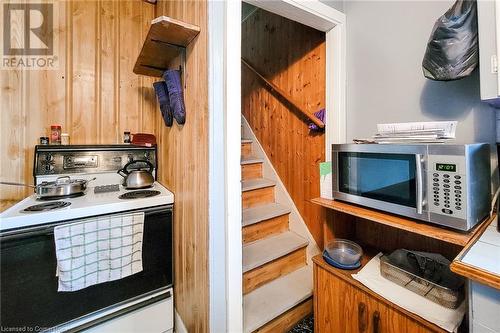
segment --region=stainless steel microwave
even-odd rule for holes
[[[488,143],[458,145],[450,144],[332,144],[333,198],[344,201],[464,231],[471,229],[489,214],[491,195],[490,147]]]

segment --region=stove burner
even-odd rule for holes
[[[35,200],[40,201],[46,201],[62,199],[76,198],[82,196],[86,194],[83,192],[79,192],[81,193],[76,193],[68,195],[56,196],[39,197]]]
[[[161,194],[161,192],[160,191],[152,190],[139,190],[137,191],[127,192],[119,196],[119,199],[130,199],[145,198],[155,196]]]
[[[49,202],[35,205],[27,207],[22,211],[26,212],[36,212],[45,211],[63,208],[68,206],[72,204],[71,203],[66,201],[55,201],[53,202]]]

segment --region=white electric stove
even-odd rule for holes
[[[120,184],[122,176],[115,174],[93,174],[98,178],[90,183],[84,195],[72,198],[63,198],[55,200],[39,200],[35,194],[31,195],[0,214],[0,231],[45,224],[54,222],[107,214],[174,203],[174,194],[156,181],[152,187],[141,190],[127,190]],[[119,191],[99,193],[94,193],[95,186],[111,185],[114,184],[119,185]],[[129,194],[133,196],[137,192],[146,194],[140,195],[136,198],[120,199],[120,196]],[[83,175],[73,177],[80,179],[87,179],[91,177]],[[47,206],[47,210],[42,210],[44,205]],[[33,206],[35,210],[27,210]]]
[[[129,162],[138,160],[151,162],[154,167],[152,171],[155,180],[157,172],[157,148],[128,145],[86,145],[82,146],[37,146],[35,150],[34,173],[34,183],[39,184],[45,181],[54,181],[57,177],[69,176],[73,179],[96,179],[90,182],[83,195],[44,200],[33,194],[0,214],[0,290],[1,306],[3,310],[0,314],[0,330],[8,327],[45,328],[49,331],[73,331],[106,332],[110,331],[137,332],[149,331],[166,332],[173,330],[173,262],[172,225],[174,194],[157,182],[148,188],[132,190],[122,187],[123,177],[116,172]],[[139,212],[144,214],[143,249],[143,271],[116,281],[97,284],[75,292],[57,292],[56,259],[53,231],[56,226],[94,218],[111,217]]]

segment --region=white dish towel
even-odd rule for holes
[[[415,314],[425,319],[450,332],[456,332],[464,316],[466,309],[465,301],[456,309],[449,309],[433,302],[415,293],[384,278],[380,273],[380,258],[383,254],[380,253],[370,260],[357,274],[353,274],[352,277],[386,299]]]
[[[76,291],[97,284],[120,279],[142,271],[142,254],[144,219],[144,213],[132,213],[91,218],[55,227],[54,232],[57,262],[58,290],[63,292]]]

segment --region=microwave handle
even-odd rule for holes
[[[416,172],[416,210],[417,214],[422,214],[423,212],[423,204],[424,206],[423,199],[423,169],[422,165],[423,161],[422,156],[421,154],[415,154]]]

